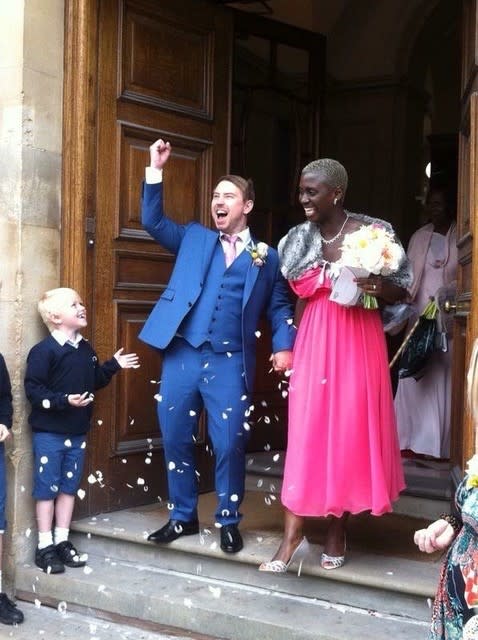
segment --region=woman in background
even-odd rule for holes
[[[451,357],[452,335],[448,333],[446,351],[438,350],[432,354],[421,378],[417,380],[412,377],[404,378],[399,381],[395,401],[400,448],[435,458],[448,458],[450,450],[451,370]],[[431,296],[440,297],[440,292],[447,289],[452,296],[456,286],[457,254],[456,241],[455,202],[451,192],[441,186],[431,186],[426,203],[426,209],[430,222],[419,229],[411,238],[407,254],[412,265],[414,279],[409,291],[409,299],[415,311],[409,322],[410,327],[424,309]]]

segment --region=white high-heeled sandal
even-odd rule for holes
[[[345,563],[345,555],[337,556],[331,556],[323,552],[320,557],[320,565],[322,569],[327,570],[331,570],[341,568]],[[346,541],[344,547],[344,555],[346,550]]]
[[[259,571],[278,573],[286,573],[289,567],[293,563],[299,563],[298,574],[300,576],[301,569],[303,561],[309,552],[310,546],[306,537],[304,536],[301,541],[292,554],[287,564],[280,560],[273,560],[262,563],[259,567]]]

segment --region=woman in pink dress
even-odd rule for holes
[[[373,222],[391,231],[390,223],[344,210],[343,203],[347,182],[346,169],[335,160],[321,159],[307,165],[301,175],[299,197],[308,221],[293,228],[279,243],[282,272],[299,298],[296,310],[298,330],[294,351],[293,370],[290,378],[288,443],[281,499],[285,510],[285,531],[280,547],[271,561],[262,563],[261,571],[285,572],[292,561],[301,560],[309,548],[302,532],[304,517],[329,517],[330,522],[320,564],[325,570],[341,567],[345,560],[345,526],[348,515],[368,511],[377,516],[392,510],[391,504],[398,496],[404,485],[383,327],[379,310],[364,309],[361,305],[348,307],[332,302],[329,298],[341,255],[340,248],[345,235]],[[392,304],[404,297],[411,278],[408,262],[405,256],[398,272],[386,278],[374,275],[356,280],[361,290],[377,297],[380,304]]]

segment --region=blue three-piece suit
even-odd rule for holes
[[[143,184],[142,223],[152,237],[178,257],[170,280],[139,335],[143,341],[163,351],[163,364],[158,403],[158,415],[168,473],[169,499],[172,519],[189,522],[197,519],[198,479],[195,464],[195,443],[199,414],[204,407],[208,417],[208,431],[216,458],[215,486],[218,497],[216,521],[222,525],[239,523],[239,509],[244,493],[245,457],[248,429],[247,420],[255,372],[257,333],[261,313],[265,312],[272,327],[272,352],[292,349],[295,333],[292,321],[293,310],[288,296],[286,283],[280,273],[277,251],[269,247],[266,261],[260,266],[255,265],[249,251],[243,250],[227,269],[219,233],[195,222],[181,226],[165,216],[163,210],[163,185],[159,184]]]

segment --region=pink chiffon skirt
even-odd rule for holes
[[[308,300],[299,328],[294,350],[293,372],[290,378],[288,442],[281,499],[284,506],[297,515],[308,516],[340,516],[345,512],[358,513],[367,510],[376,516],[392,510],[391,504],[398,496],[404,485],[384,333],[379,312],[358,307],[344,307],[329,300],[331,284],[320,269],[310,269],[299,279],[290,283],[295,292]]]

